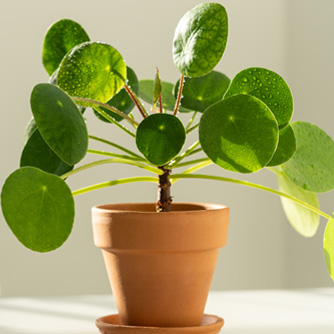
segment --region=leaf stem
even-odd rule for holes
[[[87,152],[93,154],[108,156],[112,157],[125,159],[135,161],[147,162],[146,161],[144,158],[131,156],[119,154],[114,153],[105,151],[90,149],[88,149]]]
[[[199,158],[201,159],[197,159],[188,161],[181,163],[176,164],[172,167],[175,168],[184,167],[190,165],[198,163],[207,162],[213,163],[212,162],[209,158]]]
[[[129,113],[128,115],[131,119],[135,120],[134,115],[133,117],[132,113]],[[131,124],[136,130],[137,126],[132,123],[128,123]]]
[[[201,142],[197,141],[195,143],[190,146],[187,150],[180,155],[174,159],[174,161],[170,163],[170,164],[165,167],[168,167],[170,169],[171,169],[182,160],[191,154],[192,150],[193,152],[197,146],[201,144],[199,143]]]
[[[197,116],[197,112],[195,111],[192,116],[187,126],[186,125],[186,130],[187,132],[195,120],[196,116]]]
[[[125,85],[124,86],[124,87],[127,92],[129,96],[133,101],[137,107],[139,111],[143,117],[144,118],[145,118],[149,115],[148,114],[144,107],[136,95],[131,89],[129,86]]]
[[[65,179],[84,170],[100,165],[112,163],[121,163],[135,166],[146,170],[159,175],[163,173],[160,169],[138,162],[130,160],[118,158],[113,158],[111,159],[107,159],[95,161],[91,163],[81,166],[60,176],[60,178]]]
[[[141,177],[134,177],[121,179],[110,181],[105,182],[82,188],[72,192],[72,195],[75,196],[95,190],[97,190],[106,187],[122,184],[138,182],[149,182],[158,183],[158,178],[154,177],[143,176]]]
[[[212,164],[214,163],[209,159],[209,161],[205,161],[200,163],[185,170],[182,174],[190,174],[195,172]],[[173,184],[181,179],[174,179],[170,181]]]
[[[242,185],[262,190],[275,194],[293,201],[310,210],[322,216],[327,219],[330,219],[330,216],[317,208],[295,197],[286,194],[277,190],[257,184],[246,181],[229,178],[209,175],[197,174],[186,174],[182,173],[180,174],[175,174],[170,176],[170,179],[179,179],[183,178],[196,179],[202,179],[220,181],[239,184]]]
[[[138,126],[138,122],[137,122],[124,113],[113,107],[105,103],[102,103],[98,101],[87,98],[77,97],[71,96],[71,98],[75,101],[79,102],[83,102],[91,104],[102,107],[115,113],[124,118],[136,126]],[[107,118],[108,120],[110,119],[108,118]],[[108,114],[107,115],[110,117]]]
[[[197,124],[187,130],[186,133],[188,134],[194,130],[199,126],[199,123],[197,123]]]
[[[104,139],[96,136],[89,135],[89,138],[93,140],[101,142],[116,148],[126,153],[135,157],[137,157],[141,158],[141,156],[130,150],[129,150],[126,148],[115,143]]]
[[[201,152],[204,150],[201,148],[197,148],[199,149],[196,149],[192,151],[187,155],[190,156],[197,153]]]
[[[93,109],[110,122],[114,124],[122,130],[133,137],[135,137],[135,134],[129,130],[125,127],[115,120],[113,118],[100,108],[98,107],[96,107]],[[137,121],[136,123],[138,124]]]
[[[184,82],[184,76],[185,75],[181,74],[179,86],[177,98],[175,105],[175,106],[174,110],[173,115],[176,116],[178,111],[182,95],[183,86]]]

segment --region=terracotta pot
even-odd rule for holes
[[[154,203],[139,203],[135,204],[113,204],[97,206],[92,209],[94,238],[95,245],[102,249],[105,262],[122,325],[135,326],[172,327],[200,326],[219,250],[226,244],[228,226],[229,210],[226,206],[210,204],[176,203],[172,204],[172,211],[168,213],[156,213]]]

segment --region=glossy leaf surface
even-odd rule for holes
[[[291,125],[287,125],[287,126],[280,130],[279,133],[279,142],[276,150],[274,155],[271,160],[267,165],[268,166],[277,166],[282,164],[286,162],[291,159],[294,154],[296,150],[296,139],[292,128]]]
[[[300,121],[291,123],[293,129],[296,137],[297,147],[295,154],[288,162],[282,165],[283,172],[296,184],[306,190],[318,193],[326,192],[332,190],[334,187],[334,140],[322,130],[316,126],[310,123]]]
[[[71,191],[63,180],[54,175],[46,173],[36,168],[30,167],[25,167],[17,170],[10,175],[5,182],[1,195],[1,204],[4,216],[11,230],[21,243],[32,250],[39,252],[46,252],[51,251],[61,246],[66,240],[71,232],[74,219],[74,202]]]
[[[48,30],[45,36],[43,46],[43,50],[42,54],[43,64],[49,75],[51,75],[59,66],[64,56],[75,46],[84,42],[89,41],[89,38],[82,26],[74,21],[67,19],[63,19],[54,23]]]
[[[327,268],[332,279],[334,280],[334,213],[329,220],[326,227],[324,236],[324,240],[323,244],[325,259],[327,267]]]
[[[248,94],[256,97],[265,103],[275,115],[280,128],[282,128],[288,124],[291,119],[293,112],[293,100],[291,92],[288,85],[281,76],[274,72],[263,68],[249,68],[240,72],[234,77],[228,90],[226,93],[225,98],[237,94]]]
[[[157,166],[163,166],[173,159],[181,150],[184,144],[186,136],[185,130],[181,121],[175,116],[168,114],[152,114],[141,122],[137,128],[136,141],[137,146],[140,152],[145,156],[148,161]]]
[[[40,133],[45,141],[59,157],[69,165],[73,165],[79,162],[86,154],[88,146],[88,134],[85,122],[82,115],[75,104],[68,95],[56,86],[49,84],[40,84],[35,86],[31,95],[31,108]]]
[[[59,70],[58,68],[51,76],[49,79],[49,83],[55,85],[57,85],[57,78]],[[85,112],[86,108],[82,106],[78,105],[77,106],[82,114]]]
[[[183,74],[189,77],[197,77],[207,74],[213,70],[220,60],[224,52],[226,46],[228,33],[228,19],[226,11],[224,7],[217,3],[203,3],[198,5],[186,13],[181,19],[176,28],[173,43],[173,57],[176,68]]]
[[[125,89],[126,88],[122,88],[111,100],[107,102],[107,104],[128,115],[133,109],[135,105],[131,98],[129,96]],[[127,67],[127,84],[137,95],[139,90],[139,85],[137,77],[135,73],[131,68]],[[122,117],[105,108],[101,107],[102,110],[119,122],[124,119]],[[94,111],[95,114],[101,121],[110,122],[101,116],[98,112]]]
[[[213,105],[206,110],[201,117],[199,129],[199,137],[203,150],[212,161],[223,168],[234,172],[247,173],[255,172],[264,167],[271,159],[276,149],[278,141],[278,128],[276,120],[269,108],[262,102],[256,98],[248,95],[235,95]]]
[[[286,216],[288,220],[294,229],[299,233],[305,237],[310,237],[314,236],[318,229],[320,219],[319,215],[288,199],[281,197],[282,205]],[[316,194],[312,192],[307,191],[301,188],[296,185],[291,181],[283,174],[278,176],[278,182],[280,191],[297,198],[319,209],[319,202]]]
[[[44,171],[52,174],[61,175],[73,169],[73,166],[70,166],[60,159],[46,143],[40,134],[39,130],[35,128],[35,130],[29,138],[26,143],[22,152],[20,162],[20,167],[30,166],[38,168]]]
[[[57,78],[57,84],[70,95],[73,96],[93,99],[103,103],[107,102],[121,90],[125,83],[126,79],[126,66],[124,60],[118,51],[111,46],[107,44],[95,42],[87,42],[77,46],[68,53],[61,63]]]
[[[228,88],[230,83],[230,79],[225,75],[217,71],[213,71],[208,74],[204,76],[193,78],[186,77],[184,81],[181,103],[182,106],[188,109],[196,111],[203,112],[211,105],[216,102],[222,100],[224,95]],[[177,95],[179,86],[179,80],[174,89],[174,94],[176,99]]]

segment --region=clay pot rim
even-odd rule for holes
[[[168,215],[178,214],[183,213],[204,212],[208,211],[225,210],[229,208],[226,205],[209,203],[185,202],[177,202],[172,204],[172,211],[168,212],[157,212],[153,210],[126,209],[122,209],[122,207],[147,207],[151,206],[154,210],[156,203],[150,202],[125,203],[116,203],[104,204],[93,206],[92,211],[96,212],[105,213],[111,212],[119,214],[133,214]],[[176,207],[180,208],[185,207],[193,207],[192,209],[180,210],[173,210]]]

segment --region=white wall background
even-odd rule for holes
[[[175,26],[185,12],[201,1],[108,0],[83,1],[71,0],[45,1],[41,0],[13,1],[0,3],[0,95],[1,99],[0,144],[0,185],[18,165],[24,129],[30,117],[29,98],[33,85],[49,80],[41,63],[41,49],[44,33],[49,25],[60,18],[70,18],[81,23],[92,39],[108,42],[118,49],[140,78],[153,78],[155,67],[159,66],[163,80],[175,82],[179,76],[172,63],[171,46]],[[217,0],[227,8],[230,21],[230,32],[227,50],[217,69],[232,77],[239,71],[250,66],[266,67],[283,75],[291,86],[295,99],[295,118],[314,122],[334,138],[333,91],[334,65],[333,22],[334,2],[330,0]],[[278,197],[235,185],[197,181],[185,181],[175,185],[173,191],[174,201],[216,202],[231,206],[231,215],[228,245],[223,250],[219,259],[212,289],[248,289],[326,286],[332,284],[327,274],[322,252],[322,238],[325,222],[323,221],[316,237],[305,239],[296,234],[286,221]],[[59,294],[106,293],[110,292],[100,250],[93,245],[90,221],[90,209],[93,205],[107,202],[156,201],[155,185],[148,184],[135,184],[106,189],[76,198],[76,219],[73,233],[62,248],[49,254],[38,254],[26,249],[18,243],[0,215],[0,279],[2,296],[54,295]],[[70,182],[72,189],[111,179],[143,174],[132,167],[114,166],[101,166],[74,177]],[[134,144],[114,127],[102,124],[89,115],[89,132],[121,142],[132,148]],[[275,179],[268,171],[246,177],[254,182],[276,187]],[[332,211],[333,194],[321,195],[322,209],[328,213]],[[206,172],[221,175],[232,174],[215,167],[209,167]]]

